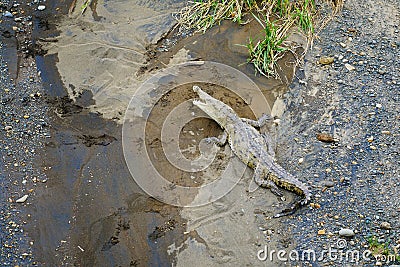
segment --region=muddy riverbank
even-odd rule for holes
[[[4,195],[2,206],[2,233],[15,233],[2,236],[2,258],[9,258],[7,264],[50,266],[74,265],[79,266],[284,266],[308,264],[315,266],[374,266],[377,260],[372,257],[355,262],[333,259],[312,260],[298,258],[289,262],[259,258],[261,250],[303,251],[311,248],[318,253],[330,247],[337,250],[340,239],[346,242],[345,250],[360,251],[378,249],[374,253],[394,254],[400,247],[398,216],[400,211],[397,189],[400,185],[398,144],[399,124],[399,12],[396,0],[377,4],[372,1],[347,1],[341,14],[323,30],[292,80],[294,58],[288,56],[281,63],[284,82],[254,76],[254,70],[246,63],[246,50],[236,44],[245,42],[249,32],[255,29],[253,24],[242,26],[226,22],[204,34],[175,39],[169,31],[174,22],[170,13],[183,5],[182,1],[152,2],[137,1],[133,3],[97,1],[81,16],[78,8],[68,17],[69,2],[49,1],[44,12],[37,12],[37,4],[28,10],[34,14],[32,22],[33,38],[47,54],[35,53],[35,60],[11,61],[6,70],[18,82],[3,81],[11,90],[2,92],[3,125],[13,127],[1,131],[2,178]],[[260,130],[270,132],[276,144],[277,162],[301,180],[309,184],[313,192],[312,204],[285,218],[270,218],[293,199],[294,194],[284,191],[284,198],[278,198],[266,189],[248,191],[253,172],[247,168],[238,184],[222,198],[206,206],[193,208],[175,207],[159,202],[143,192],[132,177],[125,162],[122,141],[122,122],[129,100],[142,82],[161,69],[179,62],[200,60],[221,62],[235,68],[249,76],[261,90],[268,108],[278,120]],[[164,154],[161,129],[170,112],[194,96],[191,83],[178,86],[158,101],[151,113],[145,144],[155,168],[177,184],[194,185],[203,183],[208,174],[219,173],[232,158],[228,147],[219,150],[216,160],[207,172],[190,173],[177,170]],[[212,120],[201,118],[189,122],[179,134],[179,146],[188,160],[199,156],[198,145],[204,137],[220,135],[221,130]],[[217,92],[211,84],[199,83],[209,92],[230,105],[243,117],[256,118],[249,101],[241,99],[229,90],[229,82]],[[338,140],[330,144],[319,141],[315,135],[321,132],[328,134]],[[325,66],[315,63],[322,57],[334,57],[334,63]],[[346,238],[339,235],[339,230],[349,228],[354,235]],[[14,203],[23,194],[30,196],[25,203]],[[2,52],[10,58],[19,51]],[[391,266],[396,261],[381,261],[382,265]],[[4,45],[8,49],[13,47],[9,39]],[[41,73],[37,77],[36,64]],[[170,76],[163,80],[167,85]]]

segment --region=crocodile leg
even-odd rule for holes
[[[224,131],[221,137],[222,138],[212,137],[205,138],[206,142],[210,143],[214,143],[218,146],[222,147],[223,146],[227,143],[227,139],[228,135],[227,132]]]
[[[275,159],[275,143],[272,139],[267,133],[263,133],[262,135],[267,145],[268,149],[268,153]]]
[[[264,188],[269,188],[273,194],[277,195],[279,197],[283,196],[283,194],[282,192],[274,182],[270,180],[264,178],[265,176],[265,174],[263,172],[263,168],[260,167],[260,163],[256,168],[254,174],[254,179],[255,183]],[[250,193],[250,189],[249,187],[249,191]],[[252,184],[249,185],[252,186]]]
[[[257,121],[245,118],[241,118],[242,121],[254,127],[260,128],[261,127],[265,125],[268,121],[272,120],[272,117],[264,113]]]

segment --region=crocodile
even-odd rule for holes
[[[237,113],[229,106],[206,93],[198,86],[193,86],[193,91],[197,94],[199,98],[193,100],[193,104],[199,108],[219,124],[224,131],[220,138],[214,137],[208,137],[206,141],[214,143],[219,146],[223,146],[228,142],[232,151],[241,161],[254,170],[254,182],[259,186],[265,188],[269,188],[275,195],[282,196],[282,192],[278,187],[294,192],[303,197],[273,217],[280,217],[294,213],[301,206],[307,204],[310,200],[311,194],[309,188],[288,172],[277,163],[275,159],[270,137],[266,134],[262,134],[255,128],[260,128],[272,118],[266,115],[261,116],[257,121],[239,117]]]

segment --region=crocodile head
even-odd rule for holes
[[[193,104],[198,107],[218,123],[221,127],[225,128],[226,125],[232,121],[238,120],[238,116],[233,109],[221,101],[214,98],[205,92],[198,86],[193,86],[193,91],[197,93],[200,99],[193,100]]]

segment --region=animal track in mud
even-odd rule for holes
[[[79,136],[78,138],[82,140],[82,142],[85,146],[90,147],[94,145],[97,145],[106,146],[117,140],[115,137],[105,134],[99,136],[85,135]]]
[[[102,250],[103,251],[107,251],[111,249],[111,247],[112,247],[120,242],[119,239],[119,233],[120,235],[121,231],[125,231],[130,229],[130,222],[125,218],[121,218],[123,217],[119,216],[117,224],[117,226],[114,233],[107,242],[103,245]]]
[[[156,226],[154,231],[150,234],[148,236],[149,239],[153,241],[157,240],[157,239],[162,237],[165,236],[165,233],[174,229],[175,229],[177,221],[173,219],[171,219],[167,221],[162,225],[160,226]]]

